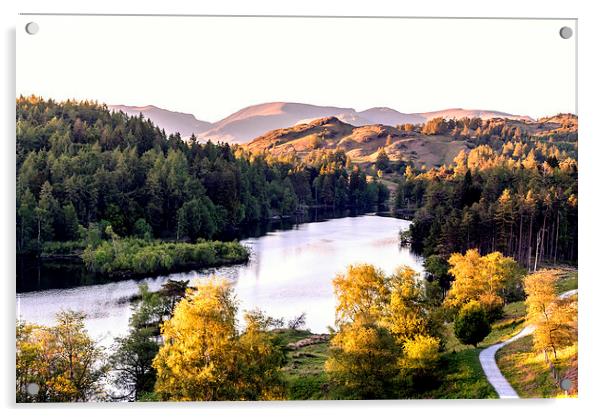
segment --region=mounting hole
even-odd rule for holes
[[[25,27],[25,31],[29,34],[32,35],[36,34],[39,30],[39,26],[37,23],[33,22],[28,22]]]
[[[572,388],[572,382],[570,379],[564,378],[566,379],[562,379],[560,383],[560,386],[563,390],[568,391]]]
[[[573,32],[572,28],[565,26],[566,27],[562,27],[559,32],[561,38],[566,39],[572,38]]]
[[[36,383],[28,383],[26,389],[28,394],[31,395],[37,395],[39,392],[40,388],[38,384]]]

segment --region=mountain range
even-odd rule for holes
[[[469,117],[479,117],[483,119],[500,118],[527,121],[533,121],[530,117],[489,110],[469,110],[458,108],[421,113],[403,113],[387,107],[376,107],[361,111],[350,108],[283,102],[274,102],[255,105],[244,108],[215,123],[199,120],[194,115],[164,109],[151,105],[144,106],[108,105],[109,109],[135,115],[141,114],[150,119],[169,134],[179,132],[184,138],[194,134],[201,140],[223,141],[233,143],[246,143],[270,131],[312,122],[317,119],[335,117],[340,121],[355,127],[370,125],[399,126],[407,123],[420,124],[438,116],[447,119]]]
[[[142,106],[112,105],[108,105],[109,110],[117,111],[122,111],[131,116],[136,116],[140,114],[147,118],[151,119],[156,125],[165,130],[167,134],[179,132],[182,136],[189,136],[194,133],[202,132],[207,130],[211,127],[211,123],[198,120],[191,114],[167,110],[152,105]]]

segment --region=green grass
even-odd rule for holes
[[[488,336],[478,345],[481,349],[508,339],[522,330],[525,324],[526,307],[523,301],[507,304],[504,308],[504,315],[501,319],[492,324],[492,329]],[[449,352],[457,352],[473,348],[469,346],[463,344],[455,337],[453,329],[453,323],[447,323],[445,327],[446,350]]]
[[[533,336],[529,335],[505,346],[496,353],[496,359],[500,369],[521,398],[545,398],[563,396],[564,392],[557,386],[547,365],[544,360],[543,354],[533,352]],[[556,366],[562,374],[576,364],[577,347],[574,345],[558,351],[558,358]]]
[[[328,383],[326,374],[324,370],[324,364],[328,356],[328,342],[324,342],[317,344],[306,346],[296,350],[291,350],[286,352],[287,362],[286,366],[282,369],[287,383],[288,388],[287,399],[292,400],[311,400],[328,399]],[[292,330],[291,329],[276,331],[281,343],[285,345],[308,337],[312,334],[307,331]]]
[[[563,391],[557,386],[545,361],[542,353],[533,351],[533,336],[529,335],[505,346],[497,352],[496,359],[500,370],[520,396],[524,398],[542,398],[564,396]],[[578,288],[578,272],[571,268],[555,268],[553,272],[557,275],[556,292],[560,294]],[[556,368],[563,374],[572,368],[577,368],[577,344],[558,350],[558,358],[555,363]],[[524,314],[524,302],[522,307],[515,306],[517,315]]]
[[[572,290],[578,288],[578,271],[565,271],[560,275],[556,285],[557,292],[560,294],[561,293]]]
[[[499,343],[508,339],[522,330],[526,323],[526,307],[524,301],[520,301],[507,304],[504,308],[504,314],[502,318],[492,324],[492,329],[489,335],[479,344],[484,347]]]
[[[487,380],[482,368],[478,357],[482,348],[498,343],[511,337],[522,329],[525,324],[526,307],[523,301],[508,304],[504,308],[504,314],[503,318],[493,323],[491,332],[479,345],[477,349],[461,343],[455,336],[453,330],[453,322],[445,325],[446,351],[442,357],[439,376],[441,384],[438,388],[425,393],[424,398],[445,398],[449,399],[464,398],[470,399],[481,398],[497,398],[497,394]]]
[[[478,358],[480,350],[469,347],[462,350],[447,352],[442,356],[439,375],[440,385],[435,389],[424,393],[421,397],[435,399],[475,399],[498,398],[492,386],[488,382],[484,374]]]

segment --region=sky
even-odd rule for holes
[[[421,112],[452,108],[496,110],[537,117],[564,112],[576,113],[576,35],[567,41],[559,36],[560,27],[567,26],[576,29],[575,20],[488,20],[458,19],[198,17],[20,16],[17,28],[17,95],[37,95],[58,100],[70,98],[95,100],[109,104],[148,105],[194,114],[200,120],[215,122],[244,107],[265,102],[282,101],[354,108],[359,111],[372,107],[390,107],[402,112]],[[32,20],[38,24],[39,32],[33,36],[25,33],[24,26]]]

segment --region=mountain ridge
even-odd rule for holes
[[[244,144],[270,131],[306,123],[326,117],[336,117],[341,121],[357,127],[377,124],[389,126],[396,126],[406,124],[422,124],[433,118],[442,117],[446,119],[467,117],[471,118],[478,117],[483,119],[504,118],[515,120],[534,121],[530,117],[492,110],[453,108],[421,113],[403,113],[389,107],[374,107],[359,111],[349,107],[325,106],[283,101],[262,103],[245,107],[213,123],[197,119],[194,115],[163,109],[153,105],[140,106],[108,105],[109,109],[124,112],[130,115],[137,115],[141,113],[152,120],[168,133],[180,132],[184,138],[194,134],[202,141],[208,140]]]
[[[203,131],[207,129],[211,126],[210,122],[199,120],[193,115],[188,113],[174,111],[161,108],[154,105],[134,106],[120,104],[118,105],[107,105],[108,109],[114,111],[122,111],[130,116],[137,116],[141,114],[145,117],[151,119],[156,125],[165,130],[167,134],[172,134],[178,132],[184,136],[188,136],[199,131]]]

